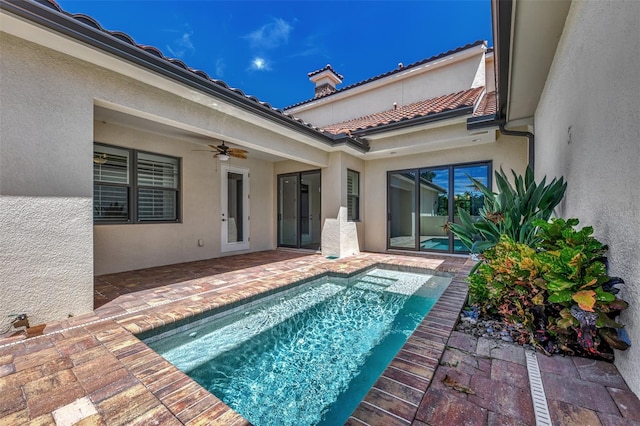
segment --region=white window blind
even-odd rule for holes
[[[180,161],[176,158],[99,144],[94,144],[94,222],[102,223],[162,222],[174,222],[178,220]]]
[[[178,159],[145,153],[139,153],[137,160],[138,208],[138,221],[172,221],[177,219],[177,202],[178,176]]]
[[[96,145],[94,149],[93,163],[94,185],[94,220],[105,222],[126,222],[129,218],[129,174],[130,154],[128,150],[111,147]]]

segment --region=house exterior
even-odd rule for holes
[[[564,176],[570,183],[560,214],[594,225],[600,237],[611,246],[610,268],[629,283],[625,297],[632,305],[623,318],[633,342],[640,341],[638,249],[639,207],[633,184],[639,177],[632,164],[638,156],[638,40],[624,36],[637,29],[638,5],[631,1],[615,7],[588,2],[494,1],[495,52],[481,40],[340,89],[343,76],[329,65],[309,73],[311,97],[281,111],[152,48],[135,43],[127,34],[105,30],[89,16],[68,14],[49,0],[0,1],[0,278],[0,313],[25,313],[36,323],[56,321],[93,310],[93,276],[282,247],[319,249],[325,219],[336,218],[343,207],[356,226],[360,250],[381,252],[389,250],[465,254],[443,227],[459,206],[472,213],[482,200],[468,184],[467,173],[490,184],[494,169],[522,171],[534,163],[537,176]],[[634,391],[638,394],[640,350],[633,346],[616,361]],[[214,157],[222,145],[247,151],[247,159]],[[596,45],[598,54],[587,54],[587,47]],[[549,27],[539,36],[539,21]],[[0,327],[9,323],[1,314]]]
[[[478,169],[488,181],[494,166],[522,171],[527,163],[526,139],[499,135],[495,127],[469,131],[466,122],[494,116],[493,52],[480,41],[335,91],[339,75],[328,67],[310,76],[329,90],[282,112],[174,59],[165,58],[156,48],[136,44],[127,34],[106,31],[90,17],[65,13],[53,1],[0,1],[1,56],[0,63],[1,128],[0,193],[2,312],[26,312],[34,323],[53,321],[92,311],[94,275],[284,247],[319,249],[324,219],[337,217],[342,206],[356,225],[360,250],[384,251],[388,249],[454,252],[443,226],[453,215],[454,175]],[[220,160],[211,149],[222,144],[247,151],[247,159]]]
[[[535,134],[535,172],[537,176],[564,176],[568,183],[566,195],[557,213],[562,217],[579,217],[581,226],[593,225],[596,238],[609,245],[608,259],[609,275],[623,277],[626,285],[621,295],[631,305],[620,317],[632,344],[629,350],[615,353],[615,364],[634,393],[640,395],[640,233],[640,197],[637,187],[640,177],[640,69],[640,3],[609,1],[563,1],[559,2],[493,1],[494,37],[496,53],[498,118],[506,121],[508,127],[525,126]]]

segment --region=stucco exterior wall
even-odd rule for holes
[[[238,118],[216,112],[206,107],[68,56],[3,33],[0,45],[0,196],[14,211],[3,206],[0,224],[2,231],[3,261],[0,265],[0,327],[9,321],[6,315],[38,304],[39,308],[25,312],[33,317],[32,323],[51,322],[92,310],[94,261],[97,274],[216,256],[220,249],[220,222],[219,209],[214,200],[219,199],[220,176],[212,174],[213,165],[209,155],[191,156],[192,144],[155,135],[137,133],[132,129],[96,127],[96,134],[104,142],[183,157],[184,183],[194,184],[195,192],[183,185],[184,223],[160,225],[96,226],[96,253],[93,257],[94,227],[92,222],[94,117],[96,103],[144,113],[145,117],[168,123],[180,123],[240,140],[256,141],[326,161],[326,153],[245,123]],[[273,208],[273,163],[248,159],[242,166],[251,168],[251,190],[254,197],[251,202],[251,251],[275,248]],[[55,245],[48,245],[36,240],[42,236],[55,235]],[[22,297],[11,294],[13,288],[19,285],[28,290]],[[205,247],[197,247],[197,239],[204,239]],[[33,241],[19,241],[23,236]]]
[[[507,172],[512,169],[519,173],[524,173],[527,163],[527,139],[523,138],[503,136],[498,136],[496,143],[481,144],[460,149],[446,149],[408,156],[397,157],[393,156],[381,160],[367,161],[365,165],[365,176],[363,189],[367,196],[363,206],[366,217],[366,236],[364,250],[379,252],[387,250],[387,172],[396,170],[463,163],[479,161],[492,161],[493,169],[497,171],[501,166]]]
[[[337,100],[338,96],[328,98],[326,102],[318,101],[312,109],[304,110],[292,109],[293,114],[319,127],[340,122],[374,113],[393,109],[394,102],[401,106],[471,88],[479,75],[484,79],[484,54],[478,54],[453,64],[406,78],[393,81],[393,77],[385,86]]]
[[[547,81],[535,114],[536,150],[536,174],[564,175],[568,182],[568,189],[559,214],[565,217],[577,217],[581,222],[580,226],[593,225],[597,238],[609,245],[609,266],[611,275],[622,277],[627,284],[621,296],[631,305],[620,318],[632,341],[632,346],[626,352],[617,352],[615,362],[630,387],[636,394],[640,394],[640,272],[640,198],[638,190],[640,179],[640,41],[638,22],[640,18],[640,3],[631,1],[574,2],[571,6]]]
[[[93,306],[92,216],[91,145],[93,122],[93,104],[87,80],[79,76],[71,74],[60,58],[22,43],[18,43],[3,34],[0,42],[0,203],[0,329],[11,320],[10,314],[27,313],[33,325],[91,311]]]

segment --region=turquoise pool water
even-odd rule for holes
[[[421,248],[427,249],[440,250],[448,250],[449,246],[449,242],[448,238],[444,237],[442,238],[430,238],[426,240],[421,242]],[[463,243],[459,239],[454,239],[454,251],[461,252],[467,252],[469,251]]]
[[[150,338],[147,344],[255,425],[335,425],[344,423],[450,282],[451,278],[376,269],[362,275],[348,279],[326,278],[302,285],[302,289],[290,291],[285,295],[273,297],[269,301],[179,332],[168,337]]]

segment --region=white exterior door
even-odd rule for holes
[[[249,222],[250,218],[249,213],[249,170],[224,164],[221,169],[222,174],[221,181],[221,251],[225,252],[241,250],[246,250],[250,248]]]

